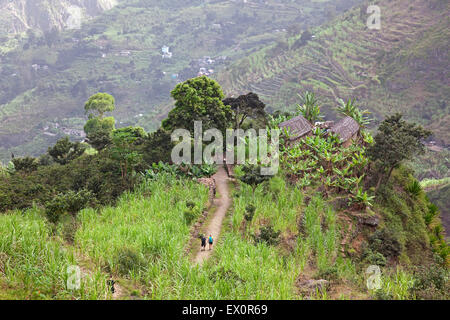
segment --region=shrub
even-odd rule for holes
[[[116,270],[120,275],[127,276],[130,272],[134,272],[138,271],[143,267],[144,263],[143,259],[135,249],[133,248],[124,247],[117,251],[115,259]]]
[[[188,209],[184,211],[184,218],[186,222],[187,225],[191,225],[194,220],[196,219],[197,215],[194,209]]]
[[[278,245],[280,240],[279,241],[279,237],[281,233],[280,231],[275,231],[271,225],[267,226],[260,227],[260,231],[258,235],[253,235],[254,239],[256,243],[260,243],[264,242],[268,244],[269,245]]]
[[[330,281],[335,281],[339,279],[339,271],[337,267],[338,266],[330,266],[325,269],[320,271],[317,275],[317,278],[322,279],[324,279]]]
[[[436,264],[431,265],[426,267],[422,266],[417,268],[414,273],[414,283],[410,291],[419,299],[448,299],[448,295],[450,291],[450,288],[448,282],[448,271],[442,267]]]
[[[247,222],[251,222],[253,219],[256,209],[257,208],[253,205],[251,204],[246,207],[246,214],[245,212],[244,217]]]
[[[48,153],[52,158],[56,162],[62,165],[68,164],[68,163],[81,156],[86,150],[86,146],[79,142],[70,142],[69,137],[65,137],[57,142],[53,147],[48,147]]]
[[[197,218],[200,214],[200,210],[201,211],[196,205],[194,202],[188,201],[186,204],[187,209],[183,213],[185,221],[187,225],[191,225]]]
[[[369,239],[369,245],[371,250],[377,252],[381,253],[385,257],[396,257],[400,255],[401,249],[401,245],[399,241],[394,236],[393,232],[389,231],[385,228],[375,232]]]
[[[86,190],[82,190],[78,192],[70,191],[64,194],[60,194],[56,196],[50,201],[46,202],[46,215],[50,222],[55,223],[60,219],[61,215],[68,213],[70,214],[74,214],[81,210],[85,208],[92,199],[92,193]]]
[[[414,180],[412,183],[407,186],[407,190],[413,197],[417,197],[421,194],[422,190],[422,188],[420,184],[417,180]]]
[[[112,204],[128,187],[116,182],[120,180],[120,167],[119,163],[113,160],[109,159],[103,153],[95,155],[86,155],[74,160],[66,165],[61,165],[39,166],[37,170],[25,175],[17,174],[0,175],[0,211],[31,208],[34,202],[43,205],[52,200],[55,194],[64,194],[71,190],[77,192],[84,189],[90,191],[95,199],[95,203],[106,205]]]
[[[361,259],[366,263],[370,265],[386,266],[387,262],[385,257],[382,253],[373,251],[369,248],[365,248],[361,256]]]
[[[238,284],[239,283],[243,283],[244,281],[237,273],[232,270],[228,270],[223,267],[218,268],[218,269],[211,273],[209,277],[211,281],[218,282],[216,281],[222,280],[226,281],[228,283]]]
[[[261,167],[256,165],[247,164],[242,166],[240,172],[240,176],[238,176],[238,179],[244,183],[249,185],[252,186],[253,190],[254,191],[258,185],[265,181],[270,179],[272,177],[264,175],[261,175]]]
[[[63,225],[62,231],[63,239],[69,243],[74,243],[76,231],[77,231],[78,225],[75,219],[73,218],[69,219],[71,220],[66,221]]]
[[[15,171],[18,172],[30,173],[37,170],[38,166],[38,161],[34,158],[30,157],[27,157],[23,158],[16,158],[11,161],[14,165]]]
[[[384,291],[385,290],[379,289],[377,290],[376,291],[374,297],[375,300],[393,300],[393,298],[394,298],[392,294]]]

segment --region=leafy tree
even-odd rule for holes
[[[307,91],[304,95],[305,96],[300,96],[302,105],[298,105],[297,108],[298,114],[300,114],[304,116],[308,121],[314,125],[316,121],[317,121],[323,118],[323,117],[320,113],[320,107],[318,104],[318,100],[315,95],[315,94]]]
[[[194,121],[202,121],[204,130],[212,128],[216,128],[224,132],[228,127],[232,118],[231,106],[225,106],[222,100],[224,96],[223,92],[220,86],[216,81],[204,76],[187,80],[188,81],[178,84],[171,94],[175,101],[175,108],[169,113],[168,118],[163,121],[162,126],[165,130],[172,131],[178,128],[184,128],[193,132],[194,125]]]
[[[128,181],[128,175],[142,159],[142,154],[137,151],[136,146],[142,144],[144,139],[146,135],[145,131],[141,128],[137,127],[128,127],[115,130],[112,135],[112,145],[110,149],[111,154],[112,158],[120,162],[121,172],[122,177],[124,184]]]
[[[54,147],[49,147],[48,153],[57,164],[65,165],[77,158],[81,156],[86,151],[86,146],[79,142],[71,142],[68,137],[64,137],[66,138],[61,139],[56,143]]]
[[[398,113],[389,117],[382,122],[374,139],[375,143],[368,148],[367,154],[373,161],[377,161],[380,165],[382,173],[387,169],[388,171],[386,179],[388,181],[394,168],[398,167],[401,162],[405,160],[411,160],[416,155],[424,153],[425,149],[422,141],[430,136],[432,133],[421,126],[413,123],[409,123],[403,120],[401,114]],[[375,190],[378,190],[384,174],[381,173]]]
[[[170,133],[161,128],[155,132],[148,134],[144,140],[143,147],[143,158],[144,162],[151,166],[154,163],[158,163],[161,161],[167,163],[171,161],[171,151],[174,145],[171,139]]]
[[[88,115],[89,113],[89,118],[93,118],[96,112],[98,116],[101,120],[105,112],[111,112],[115,110],[115,101],[114,97],[109,94],[105,93],[97,93],[89,98],[85,105],[85,110]]]
[[[98,151],[102,150],[111,143],[111,135],[115,128],[115,119],[112,117],[102,118],[96,117],[92,117],[94,118],[89,119],[84,127],[84,130],[86,134],[87,142]]]
[[[246,95],[242,95],[237,98],[228,98],[223,101],[224,105],[230,105],[233,112],[233,120],[235,129],[239,129],[247,118],[264,118],[265,120],[266,114],[265,109],[266,105],[260,101],[258,95],[251,92]]]

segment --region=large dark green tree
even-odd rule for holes
[[[170,133],[161,128],[153,133],[148,134],[144,140],[143,147],[143,158],[144,162],[148,165],[152,165],[154,163],[159,163],[160,161],[168,163],[171,161],[171,153],[174,143],[172,142]]]
[[[86,146],[78,142],[71,142],[68,137],[64,137],[66,138],[61,139],[52,147],[48,147],[48,153],[57,164],[65,165],[69,163],[75,159],[81,156],[86,150]]]
[[[188,81],[178,84],[171,94],[175,101],[175,108],[169,113],[168,118],[163,121],[162,126],[165,130],[171,132],[176,129],[183,128],[193,132],[194,125],[194,121],[202,121],[204,131],[211,128],[216,128],[224,132],[229,127],[232,117],[231,106],[226,106],[223,102],[224,95],[220,86],[216,81],[204,76],[186,80]]]
[[[260,100],[257,94],[251,92],[246,95],[242,95],[237,98],[228,98],[223,101],[224,105],[230,105],[233,112],[233,125],[235,129],[239,129],[243,124],[245,120],[249,118],[256,119],[265,119],[266,115],[265,109],[266,105]]]
[[[393,170],[406,160],[411,160],[417,155],[421,154],[425,151],[423,140],[429,137],[432,133],[421,126],[414,123],[409,123],[403,120],[401,114],[398,113],[385,119],[378,128],[378,133],[374,139],[375,143],[367,149],[367,154],[372,160],[377,162],[380,174],[376,187],[377,191],[384,176],[388,182]]]

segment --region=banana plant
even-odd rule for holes
[[[367,192],[363,191],[362,187],[359,187],[356,192],[354,199],[357,203],[364,205],[366,207],[372,207],[373,205],[373,201],[375,198],[374,196],[370,196]]]
[[[348,116],[352,118],[362,127],[364,127],[368,125],[372,120],[367,116],[372,113],[367,110],[365,110],[361,111],[355,104],[355,100],[349,99],[346,104],[342,99],[339,99],[340,104],[341,105],[337,107],[337,111],[341,114],[345,116]]]

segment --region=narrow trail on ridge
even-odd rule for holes
[[[216,189],[221,197],[214,200],[214,208],[216,208],[214,215],[210,220],[209,224],[204,230],[205,237],[207,238],[212,234],[214,241],[214,245],[212,250],[207,249],[209,246],[207,242],[206,251],[199,251],[194,259],[194,263],[200,265],[210,257],[220,236],[220,232],[221,232],[223,221],[230,206],[231,206],[231,202],[230,193],[228,185],[229,178],[227,173],[223,166],[221,166],[218,171],[213,177],[216,182]],[[198,246],[200,246],[200,242],[198,239],[194,239],[198,242]]]

